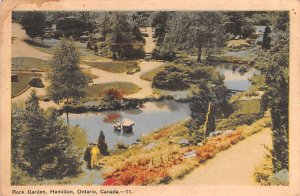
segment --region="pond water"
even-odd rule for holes
[[[238,71],[241,66],[240,65],[228,64],[223,64],[216,66],[216,68],[220,74],[224,75],[225,79],[224,80],[225,85],[228,89],[232,89],[245,91],[248,90],[251,85],[249,78],[250,78],[255,75],[259,75],[260,73],[260,71],[256,69],[251,67],[247,67],[247,72],[243,73],[242,73]]]
[[[69,119],[70,125],[74,126],[78,125],[86,131],[88,142],[97,142],[100,130],[103,130],[109,149],[113,148],[116,144],[120,142],[129,145],[133,143],[144,134],[152,132],[164,126],[169,125],[184,119],[190,117],[190,111],[188,103],[180,103],[170,100],[164,100],[166,101],[154,102],[149,102],[145,103],[141,109],[133,109],[122,111],[110,111],[95,113],[69,114]],[[134,121],[133,131],[134,132],[130,134],[126,133],[115,132],[113,128],[113,122],[109,122],[109,118],[117,118],[120,116],[126,119],[130,119]],[[63,117],[66,121],[66,114],[63,114]]]
[[[71,126],[75,126],[77,125],[84,129],[86,133],[88,142],[97,142],[100,130],[103,130],[109,149],[112,149],[116,144],[121,143],[129,145],[135,142],[144,134],[150,133],[160,128],[190,117],[189,103],[181,103],[171,100],[164,100],[166,101],[152,102],[146,102],[141,109],[133,109],[122,111],[110,111],[95,113],[90,112],[79,114],[69,114],[69,121]],[[247,90],[251,85],[248,79],[256,74],[260,74],[260,72],[253,68],[247,68],[248,72],[242,73],[238,72],[240,65],[222,64],[215,67],[225,78],[224,82],[228,89]],[[129,119],[134,121],[133,134],[116,132],[113,127],[114,121],[122,119]],[[179,97],[183,96],[183,97],[188,95],[181,93]],[[63,114],[63,117],[66,121],[66,114]]]

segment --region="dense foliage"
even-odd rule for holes
[[[26,103],[25,109],[14,107],[12,111],[12,165],[14,169],[18,168],[22,171],[27,173],[29,176],[40,177],[48,179],[60,179],[67,176],[77,175],[80,171],[80,167],[79,157],[74,152],[72,145],[71,137],[68,133],[68,128],[64,125],[63,120],[58,117],[58,112],[54,109],[47,110],[45,113],[39,106],[38,98],[34,90]],[[13,183],[18,184],[18,176],[12,175]]]
[[[130,21],[129,15],[125,12],[107,12],[100,26],[100,32],[104,38],[105,41],[108,45],[110,49],[113,53],[113,59],[134,58],[141,58],[144,54],[143,49],[133,44],[136,42],[143,42],[144,40],[138,28],[137,23],[133,22],[131,17]]]
[[[165,29],[166,33],[160,49],[163,49],[177,51],[191,51],[196,48],[198,56],[197,61],[201,63],[204,50],[207,52],[219,48],[223,46],[226,40],[225,33],[223,26],[224,21],[221,13],[217,12],[175,12],[172,16],[167,22]]]
[[[59,20],[58,21],[56,25],[56,28],[59,32],[61,36],[69,37],[71,36],[75,38],[77,38],[81,36],[85,32],[92,32],[95,27],[95,24],[91,22],[86,21],[79,18],[71,17],[67,17]]]
[[[199,126],[204,124],[209,103],[213,101],[215,108],[212,113],[218,117],[222,117],[226,116],[231,112],[231,108],[227,101],[227,96],[228,92],[223,82],[224,78],[212,67],[204,66],[185,66],[176,64],[174,65],[169,65],[164,67],[164,69],[156,74],[153,79],[153,87],[166,90],[185,90],[189,89],[193,93],[190,103],[191,115],[193,119],[191,125],[191,130],[197,130]]]
[[[51,63],[51,70],[48,76],[50,83],[48,90],[50,97],[57,103],[65,99],[70,100],[68,99],[72,98],[76,100],[84,96],[83,88],[87,85],[88,77],[82,73],[80,69],[79,62],[80,62],[79,55],[72,39],[62,39],[60,47],[56,52]]]
[[[45,15],[41,12],[25,12],[22,16],[21,21],[20,21],[22,25],[25,30],[27,35],[31,37],[32,39],[39,36],[39,37],[43,37],[45,28],[46,26],[46,20]]]
[[[246,12],[225,12],[226,17],[228,18],[228,22],[225,25],[226,32],[229,33],[233,34],[235,36],[240,36],[244,38],[250,37],[254,31],[254,29],[250,22],[245,16]]]
[[[185,69],[182,67],[171,65],[169,66],[167,66],[161,71],[156,74],[153,79],[153,83],[152,86],[156,88],[168,90],[184,90],[189,88],[190,86],[188,82],[189,82],[188,73],[189,72],[188,69]]]
[[[271,113],[273,128],[273,149],[272,153],[274,170],[276,172],[282,169],[288,169],[289,155],[289,140],[288,117],[289,84],[288,67],[289,69],[289,19],[288,12],[276,12],[273,16],[274,23],[273,23],[271,35],[271,46],[269,51],[267,47],[262,51],[260,51],[259,64],[262,70],[266,72],[266,76],[265,81],[269,88],[262,98],[262,106],[264,109],[271,108]]]

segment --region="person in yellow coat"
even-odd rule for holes
[[[100,150],[97,144],[95,143],[93,143],[93,144],[90,151],[91,159],[91,169],[93,169],[96,165],[97,167],[97,163],[99,156],[100,158]]]

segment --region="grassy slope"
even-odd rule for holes
[[[155,75],[159,72],[163,70],[165,66],[169,65],[168,64],[165,64],[161,65],[161,66],[157,68],[142,74],[140,78],[147,81],[152,81]]]
[[[85,64],[89,65],[95,68],[114,73],[120,73],[127,72],[129,67],[132,66],[137,66],[137,62],[124,61],[120,61],[104,62],[90,62],[86,61]]]
[[[39,71],[48,71],[50,70],[50,66],[48,61],[42,60],[36,58],[24,57],[19,57],[15,58],[12,58],[12,70],[32,71],[33,68],[35,68]]]
[[[25,73],[18,73],[19,82],[12,82],[12,86],[11,90],[12,90],[11,92],[12,98],[16,96],[20,93],[23,92],[30,87],[29,82],[33,76],[35,76],[40,77],[41,75],[42,74]]]
[[[105,90],[112,88],[113,88],[122,92],[125,94],[132,94],[137,92],[141,89],[138,86],[132,83],[128,82],[112,82],[110,83],[105,83],[93,85],[90,85],[85,88],[85,92],[86,92],[88,97],[98,97],[104,95]]]
[[[133,184],[138,185],[166,183],[173,179],[180,178],[188,173],[202,162],[212,157],[218,152],[226,149],[243,138],[270,127],[271,125],[270,115],[268,111],[264,117],[259,120],[260,104],[260,99],[256,99],[242,100],[235,98],[233,102],[235,111],[229,118],[220,119],[216,123],[217,130],[223,130],[232,129],[236,130],[234,135],[230,136],[219,136],[212,140],[215,142],[209,142],[201,147],[194,146],[188,147],[180,147],[177,142],[183,139],[189,139],[189,135],[188,128],[185,126],[186,122],[177,123],[161,129],[141,139],[141,144],[134,145],[129,149],[122,152],[118,152],[112,156],[106,157],[100,161],[104,166],[103,172],[110,185],[122,185]],[[183,153],[196,149],[197,154],[197,158],[183,159]],[[253,77],[254,84],[252,88],[257,91],[259,86],[263,85],[262,77]],[[156,144],[151,150],[145,150],[145,147],[151,143]]]
[[[49,54],[54,55],[56,51],[56,49],[59,45],[59,40],[55,40],[54,42],[52,38],[52,42],[46,39],[44,40],[44,44],[41,40],[37,40],[37,38],[35,41],[27,40],[25,40],[26,43],[43,52]],[[77,47],[82,59],[96,59],[98,60],[102,59],[107,59],[107,58],[96,56],[93,51],[87,50],[85,49],[86,45],[86,43],[81,43],[77,41],[75,41]]]
[[[114,155],[103,158],[100,162],[104,165],[103,171],[109,185],[149,185],[154,184],[167,183],[172,180],[183,177],[200,164],[206,160],[214,157],[219,152],[228,148],[234,144],[248,136],[268,128],[270,125],[270,114],[267,112],[265,116],[261,119],[248,126],[246,125],[236,127],[235,133],[227,136],[223,135],[215,137],[207,141],[204,145],[199,147],[198,146],[180,147],[177,142],[182,138],[188,138],[188,129],[184,126],[186,122],[177,123],[164,128],[141,139],[141,144],[135,145],[131,148],[123,152],[118,153]],[[197,157],[184,159],[182,154],[195,150]],[[155,143],[154,147],[150,150],[148,150],[144,147],[151,143]]]

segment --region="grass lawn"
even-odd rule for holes
[[[217,120],[216,126],[216,130],[222,131],[230,129],[234,129],[238,126],[244,124],[249,125],[259,118],[261,117],[260,114],[260,107],[261,109],[260,100],[258,99],[252,99],[248,100],[238,100],[233,103],[234,110],[235,112],[231,114],[228,118],[225,118]]]
[[[60,40],[54,39],[44,39],[43,41],[38,39],[37,39],[33,41],[29,40],[24,40],[26,43],[41,51],[42,52],[52,55],[54,55],[56,50],[60,43]],[[82,43],[78,41],[75,41],[75,43],[77,47],[79,52],[82,59],[87,59],[85,60],[91,59],[95,60],[108,59],[106,58],[95,55],[93,51],[88,50],[84,49],[86,48],[86,43]]]
[[[125,94],[129,94],[138,93],[136,92],[140,91],[140,87],[132,83],[128,82],[112,82],[108,83],[104,83],[100,84],[90,85],[85,88],[85,92],[87,93],[87,97],[98,97],[102,96],[107,89],[113,88]]]
[[[85,64],[89,65],[95,68],[114,73],[120,73],[127,72],[129,67],[138,66],[137,63],[138,62],[130,61],[120,61],[102,62],[96,62],[86,61]]]
[[[11,94],[12,98],[16,97],[17,96],[21,93],[28,89],[30,87],[29,82],[33,76],[35,76],[40,77],[41,75],[42,74],[25,73],[18,73],[19,82],[12,82],[12,88]]]
[[[35,68],[39,71],[48,71],[50,70],[50,66],[48,61],[42,60],[36,58],[26,57],[15,57],[17,58],[12,58],[12,70],[17,71],[21,71],[19,70],[26,71],[32,71],[33,68]]]
[[[165,66],[170,65],[167,63],[165,64],[164,64],[157,68],[142,74],[140,78],[147,81],[152,81],[155,75],[159,72],[163,70]]]

